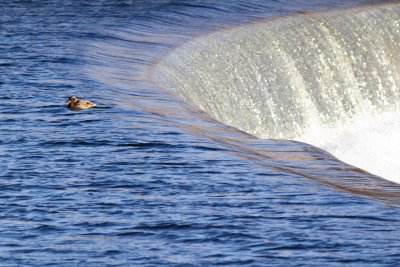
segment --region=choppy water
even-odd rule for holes
[[[96,266],[175,265],[179,266],[242,265],[368,265],[395,266],[400,260],[400,244],[399,187],[337,161],[317,148],[289,141],[260,140],[218,123],[157,86],[149,78],[149,69],[168,52],[193,36],[249,21],[300,12],[358,5],[372,1],[252,1],[205,1],[66,1],[2,1],[0,5],[0,251],[0,266]],[[76,112],[66,109],[64,103],[67,97],[73,94],[96,101],[98,109]]]

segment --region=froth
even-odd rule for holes
[[[339,123],[332,127],[320,124],[315,124],[311,126],[305,134],[296,139],[309,143],[324,149],[343,161],[363,169],[374,174],[395,182],[400,184],[400,111],[393,112],[386,112],[379,114],[361,114],[351,119]]]

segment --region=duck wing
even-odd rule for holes
[[[78,103],[79,106],[88,108],[96,106],[96,105],[91,102],[92,101],[84,100],[79,100]]]

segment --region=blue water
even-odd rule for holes
[[[169,51],[191,37],[245,22],[302,12],[360,5],[371,1],[210,1],[10,1],[0,2],[0,266],[211,266],[216,265],[239,266],[296,266],[300,265],[395,266],[400,262],[400,188],[334,161],[316,148],[287,141],[259,140],[209,119],[206,115],[159,88],[151,80],[151,67]],[[94,101],[99,108],[85,111],[68,110],[64,103],[71,94]],[[303,176],[302,169],[317,168]]]

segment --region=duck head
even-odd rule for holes
[[[68,100],[65,102],[68,104],[72,103],[76,103],[78,100],[76,96],[70,96]]]

